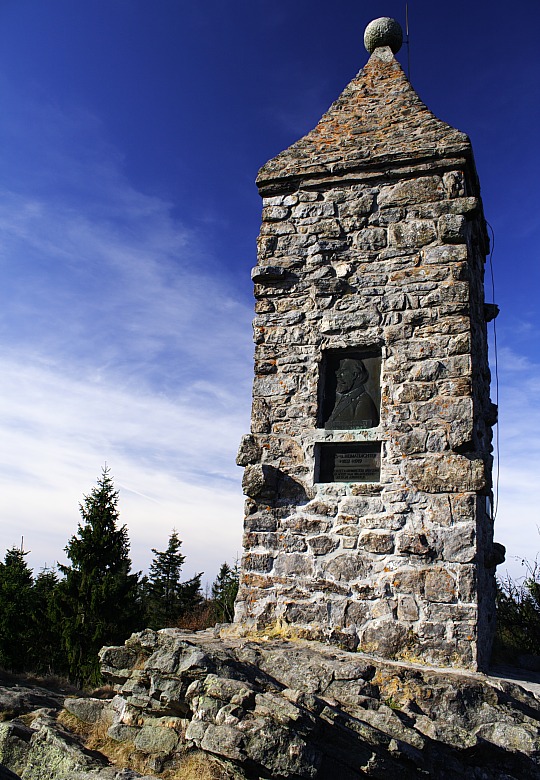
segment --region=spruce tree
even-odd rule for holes
[[[68,671],[65,652],[62,645],[62,627],[61,616],[57,604],[59,580],[56,569],[44,568],[35,578],[32,590],[32,599],[31,610],[33,639],[31,653],[31,670],[41,674],[48,674],[65,675]]]
[[[225,562],[221,566],[215,581],[212,586],[212,596],[214,611],[214,617],[218,623],[232,622],[234,617],[234,604],[238,590],[239,584],[239,576],[238,563],[232,568]]]
[[[29,659],[32,642],[31,618],[32,588],[33,582],[32,571],[28,566],[25,560],[27,553],[17,547],[13,547],[6,552],[4,563],[0,562],[0,666],[6,669],[17,672],[27,670],[29,666]]]
[[[180,581],[181,571],[185,557],[180,551],[182,542],[174,528],[168,540],[168,548],[164,551],[159,551],[153,548],[154,558],[150,567],[150,574],[145,583],[147,618],[148,626],[154,629],[174,626],[183,615],[194,610],[202,602],[201,585],[202,572],[185,582]]]
[[[78,526],[78,532],[70,540],[65,549],[67,556],[71,562],[70,566],[59,566],[64,578],[59,584],[59,603],[63,618],[62,635],[67,657],[70,678],[79,684],[98,684],[100,680],[98,652],[103,645],[122,643],[131,632],[142,627],[139,594],[139,575],[131,572],[128,533],[125,525],[119,528],[118,495],[108,469],[105,465],[96,485],[80,506],[82,521]]]

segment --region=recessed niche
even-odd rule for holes
[[[380,386],[381,356],[379,351],[333,350],[324,353],[321,365],[319,384],[319,405],[318,426],[331,430],[358,429],[368,429],[378,426],[380,415]]]
[[[317,445],[316,456],[316,466],[318,475],[315,481],[320,483],[347,482],[367,483],[380,481],[381,442],[371,442],[369,443],[321,443]]]

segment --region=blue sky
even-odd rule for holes
[[[90,491],[106,460],[121,494],[121,518],[129,527],[134,567],[146,570],[154,547],[164,549],[173,526],[184,540],[185,574],[203,570],[211,580],[222,560],[232,561],[241,550],[242,505],[240,469],[233,463],[241,434],[248,431],[253,348],[251,342],[252,292],[249,271],[254,264],[261,207],[254,181],[259,166],[310,130],[368,58],[362,43],[365,24],[385,14],[404,22],[405,2],[221,0],[194,3],[183,0],[0,0],[0,527],[1,550],[24,541],[33,568],[64,560],[63,548],[77,527],[79,500]],[[540,25],[540,7],[535,0],[518,0],[512,4],[456,1],[444,4],[410,0],[410,81],[434,114],[471,136],[480,178],[486,215],[495,232],[495,297],[502,311],[497,323],[499,353],[501,473],[496,538],[508,547],[508,571],[520,575],[519,557],[533,556],[540,547],[536,488],[540,475],[540,352],[538,345],[540,126],[540,60],[534,36]]]

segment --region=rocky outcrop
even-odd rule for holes
[[[0,724],[0,780],[135,780],[143,775],[128,769],[118,769],[110,766],[104,756],[84,749],[79,740],[58,724],[53,710],[42,710],[34,713],[32,725],[28,726],[18,719]],[[150,776],[146,776],[146,780],[152,780]]]
[[[4,721],[10,718],[42,708],[57,709],[61,707],[66,696],[66,692],[49,690],[39,686],[31,686],[17,684],[5,685],[5,680],[0,683],[0,713]]]
[[[116,688],[113,699],[71,698],[65,700],[66,710],[81,722],[101,727],[107,741],[125,747],[124,756],[137,755],[150,773],[143,777],[221,780],[282,779],[352,780],[363,777],[412,779],[426,777],[448,780],[475,778],[483,780],[526,780],[540,777],[540,698],[509,680],[473,673],[388,661],[318,643],[276,637],[236,637],[216,629],[195,633],[169,629],[134,634],[123,646],[104,648],[101,653],[103,673]],[[141,777],[135,770],[115,768],[101,754],[87,750],[54,719],[52,710],[40,710],[29,726],[17,720],[0,725],[0,759],[4,769],[25,780],[128,780]]]
[[[241,767],[246,777],[285,778],[415,778],[424,776],[438,778],[540,778],[540,703],[533,694],[507,681],[482,675],[385,661],[312,642],[273,639],[250,641],[246,638],[222,637],[211,631],[189,634],[174,629],[136,634],[121,648],[105,648],[102,652],[103,673],[115,684],[118,694],[114,706],[118,716],[108,733],[118,734],[121,724],[133,730],[129,735],[140,748],[163,756],[163,768],[189,750],[203,750]]]

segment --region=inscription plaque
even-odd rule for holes
[[[321,444],[319,452],[319,477],[318,482],[356,482],[363,483],[380,481],[380,467],[381,447],[380,443],[328,444]]]

